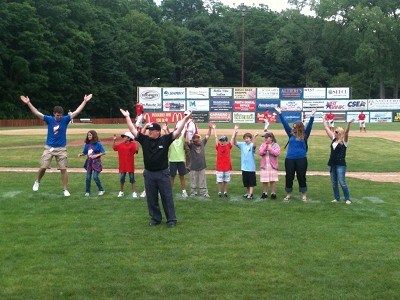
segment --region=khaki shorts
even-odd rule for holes
[[[52,148],[54,147],[45,146],[45,149],[42,155],[40,162],[40,166],[41,168],[50,169],[51,167],[51,162],[54,156],[56,159],[57,165],[57,169],[61,170],[66,169],[67,169],[68,162],[67,155],[67,148],[65,147],[58,147]]]

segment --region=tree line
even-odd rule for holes
[[[294,8],[280,13],[274,12],[265,5],[230,8],[215,0],[164,0],[159,7],[151,0],[56,0],[28,0],[10,1],[0,0],[0,118],[24,118],[32,116],[18,99],[20,95],[28,95],[36,107],[44,113],[50,113],[54,105],[62,105],[66,110],[75,109],[81,102],[84,94],[93,93],[94,97],[81,117],[119,117],[118,108],[129,108],[135,100],[136,87],[152,85],[174,87],[200,86],[235,87],[242,85],[242,40],[244,32],[244,85],[254,87],[308,87],[351,86],[353,98],[398,98],[400,75],[400,3],[396,0],[327,0],[323,1],[303,0],[289,0]],[[316,16],[306,16],[299,12],[306,5],[314,12]]]

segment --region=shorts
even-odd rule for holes
[[[230,173],[232,172],[228,171],[220,172],[222,171],[216,171],[216,179],[217,183],[228,182],[230,182]]]
[[[328,121],[329,125],[329,127],[334,128],[335,127],[334,122],[335,121]]]
[[[183,176],[187,174],[187,171],[185,162],[170,162],[169,164],[170,174],[173,178],[174,177],[178,174],[177,173],[181,176]]]
[[[46,145],[40,161],[40,168],[45,169],[50,169],[51,167],[51,162],[53,157],[57,158],[56,159],[57,165],[57,169],[62,170],[67,169],[68,162],[67,155],[67,151],[66,147],[51,147]]]
[[[363,120],[364,121],[359,121],[359,126],[361,129],[361,127],[365,128],[365,121]]]
[[[242,178],[243,186],[246,187],[255,187],[256,185],[256,172],[254,171],[243,171],[242,169]]]
[[[129,172],[129,180],[131,184],[135,183],[136,182],[135,179],[134,174],[133,172]],[[120,183],[125,183],[126,173],[127,172],[121,172],[120,175]]]

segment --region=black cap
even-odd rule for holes
[[[224,135],[220,137],[219,140],[220,141],[225,142],[229,141],[228,140],[227,136]]]
[[[152,123],[147,127],[149,131],[150,130],[154,130],[161,131],[161,126],[157,123]]]

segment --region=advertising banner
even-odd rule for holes
[[[350,88],[348,87],[344,87],[340,88],[327,88],[327,99],[350,99]]]
[[[335,111],[339,110],[344,111],[347,109],[348,101],[344,100],[327,100],[329,101],[325,101],[325,105],[324,110],[327,111]]]
[[[365,99],[361,99],[357,100],[349,100],[347,104],[347,110],[366,110],[367,108],[367,100]]]
[[[369,99],[368,102],[368,109],[371,110],[379,110],[396,109],[400,109],[400,99]]]
[[[356,120],[353,122],[356,124],[358,124],[358,116],[361,112],[362,111],[350,111],[352,112],[348,112],[346,118],[346,122],[348,122],[352,119]],[[368,123],[370,122],[370,117],[369,112],[365,112],[366,111],[362,112],[366,115],[365,122]]]
[[[146,122],[151,122],[164,123],[165,121],[169,123],[175,123],[184,118],[183,112],[148,112],[150,113],[145,113],[144,119],[145,117]]]
[[[186,101],[184,100],[166,100],[168,101],[163,101],[163,111],[185,111],[186,109],[186,105],[185,107]]]
[[[315,108],[318,110],[324,110],[325,108],[325,100],[303,100],[303,110],[308,111],[313,110],[311,109]]]
[[[228,100],[224,100],[220,99],[222,100],[210,100],[210,111],[232,111],[233,109],[233,101]]]
[[[163,88],[163,93],[162,91],[163,99],[164,100],[173,100],[182,99],[186,99],[186,89],[184,88]]]
[[[209,112],[193,112],[193,120],[197,123],[209,123]]]
[[[256,99],[256,88],[252,88],[248,87],[250,88],[234,88],[234,97],[235,101],[237,99],[241,100],[242,99]]]
[[[394,122],[400,122],[400,111],[395,111],[394,113],[393,111],[392,120]]]
[[[303,88],[280,88],[280,99],[286,100],[287,99],[303,99]]]
[[[275,109],[276,106],[280,107],[280,100],[257,100],[256,103],[256,111],[259,112],[264,112],[267,110],[271,111],[272,112],[276,112]]]
[[[198,88],[187,88],[186,91],[187,95],[187,99],[209,99],[209,88],[205,88],[202,87]]]
[[[302,121],[302,113],[300,112],[291,111],[287,112],[282,112],[282,116],[286,119],[288,123],[292,123],[300,121]],[[278,120],[279,124],[280,122],[279,117]]]
[[[209,100],[187,100],[187,110],[196,111],[209,111]]]
[[[216,99],[220,98],[229,99],[233,100],[233,89],[231,88],[211,88],[210,91],[210,99]]]
[[[232,117],[231,112],[210,112],[209,119],[210,122],[221,123],[230,123],[232,119]]]
[[[255,113],[253,112],[234,112],[233,115],[233,123],[255,123]]]
[[[279,88],[275,87],[272,87],[268,88],[257,88],[257,99],[279,99]]]
[[[270,112],[268,111],[264,113],[257,112],[256,115],[256,123],[264,123],[265,121],[265,119],[267,119],[269,123],[276,123],[278,118],[278,117],[277,113],[273,112]]]
[[[138,90],[138,102],[142,104],[145,111],[146,110],[160,110],[162,109],[161,88],[149,87],[139,87]]]
[[[255,100],[251,101],[247,101],[243,100],[244,101],[236,100],[234,102],[234,111],[245,111],[247,112],[252,111],[254,112],[256,108],[256,102]]]
[[[303,99],[326,99],[326,88],[304,88],[303,91]]]
[[[302,101],[300,100],[281,100],[281,109],[284,111],[301,111],[302,109]]]
[[[377,112],[371,112],[369,113],[370,117],[370,123],[375,123],[388,122],[392,122],[392,112],[386,111],[387,112],[381,111]]]

